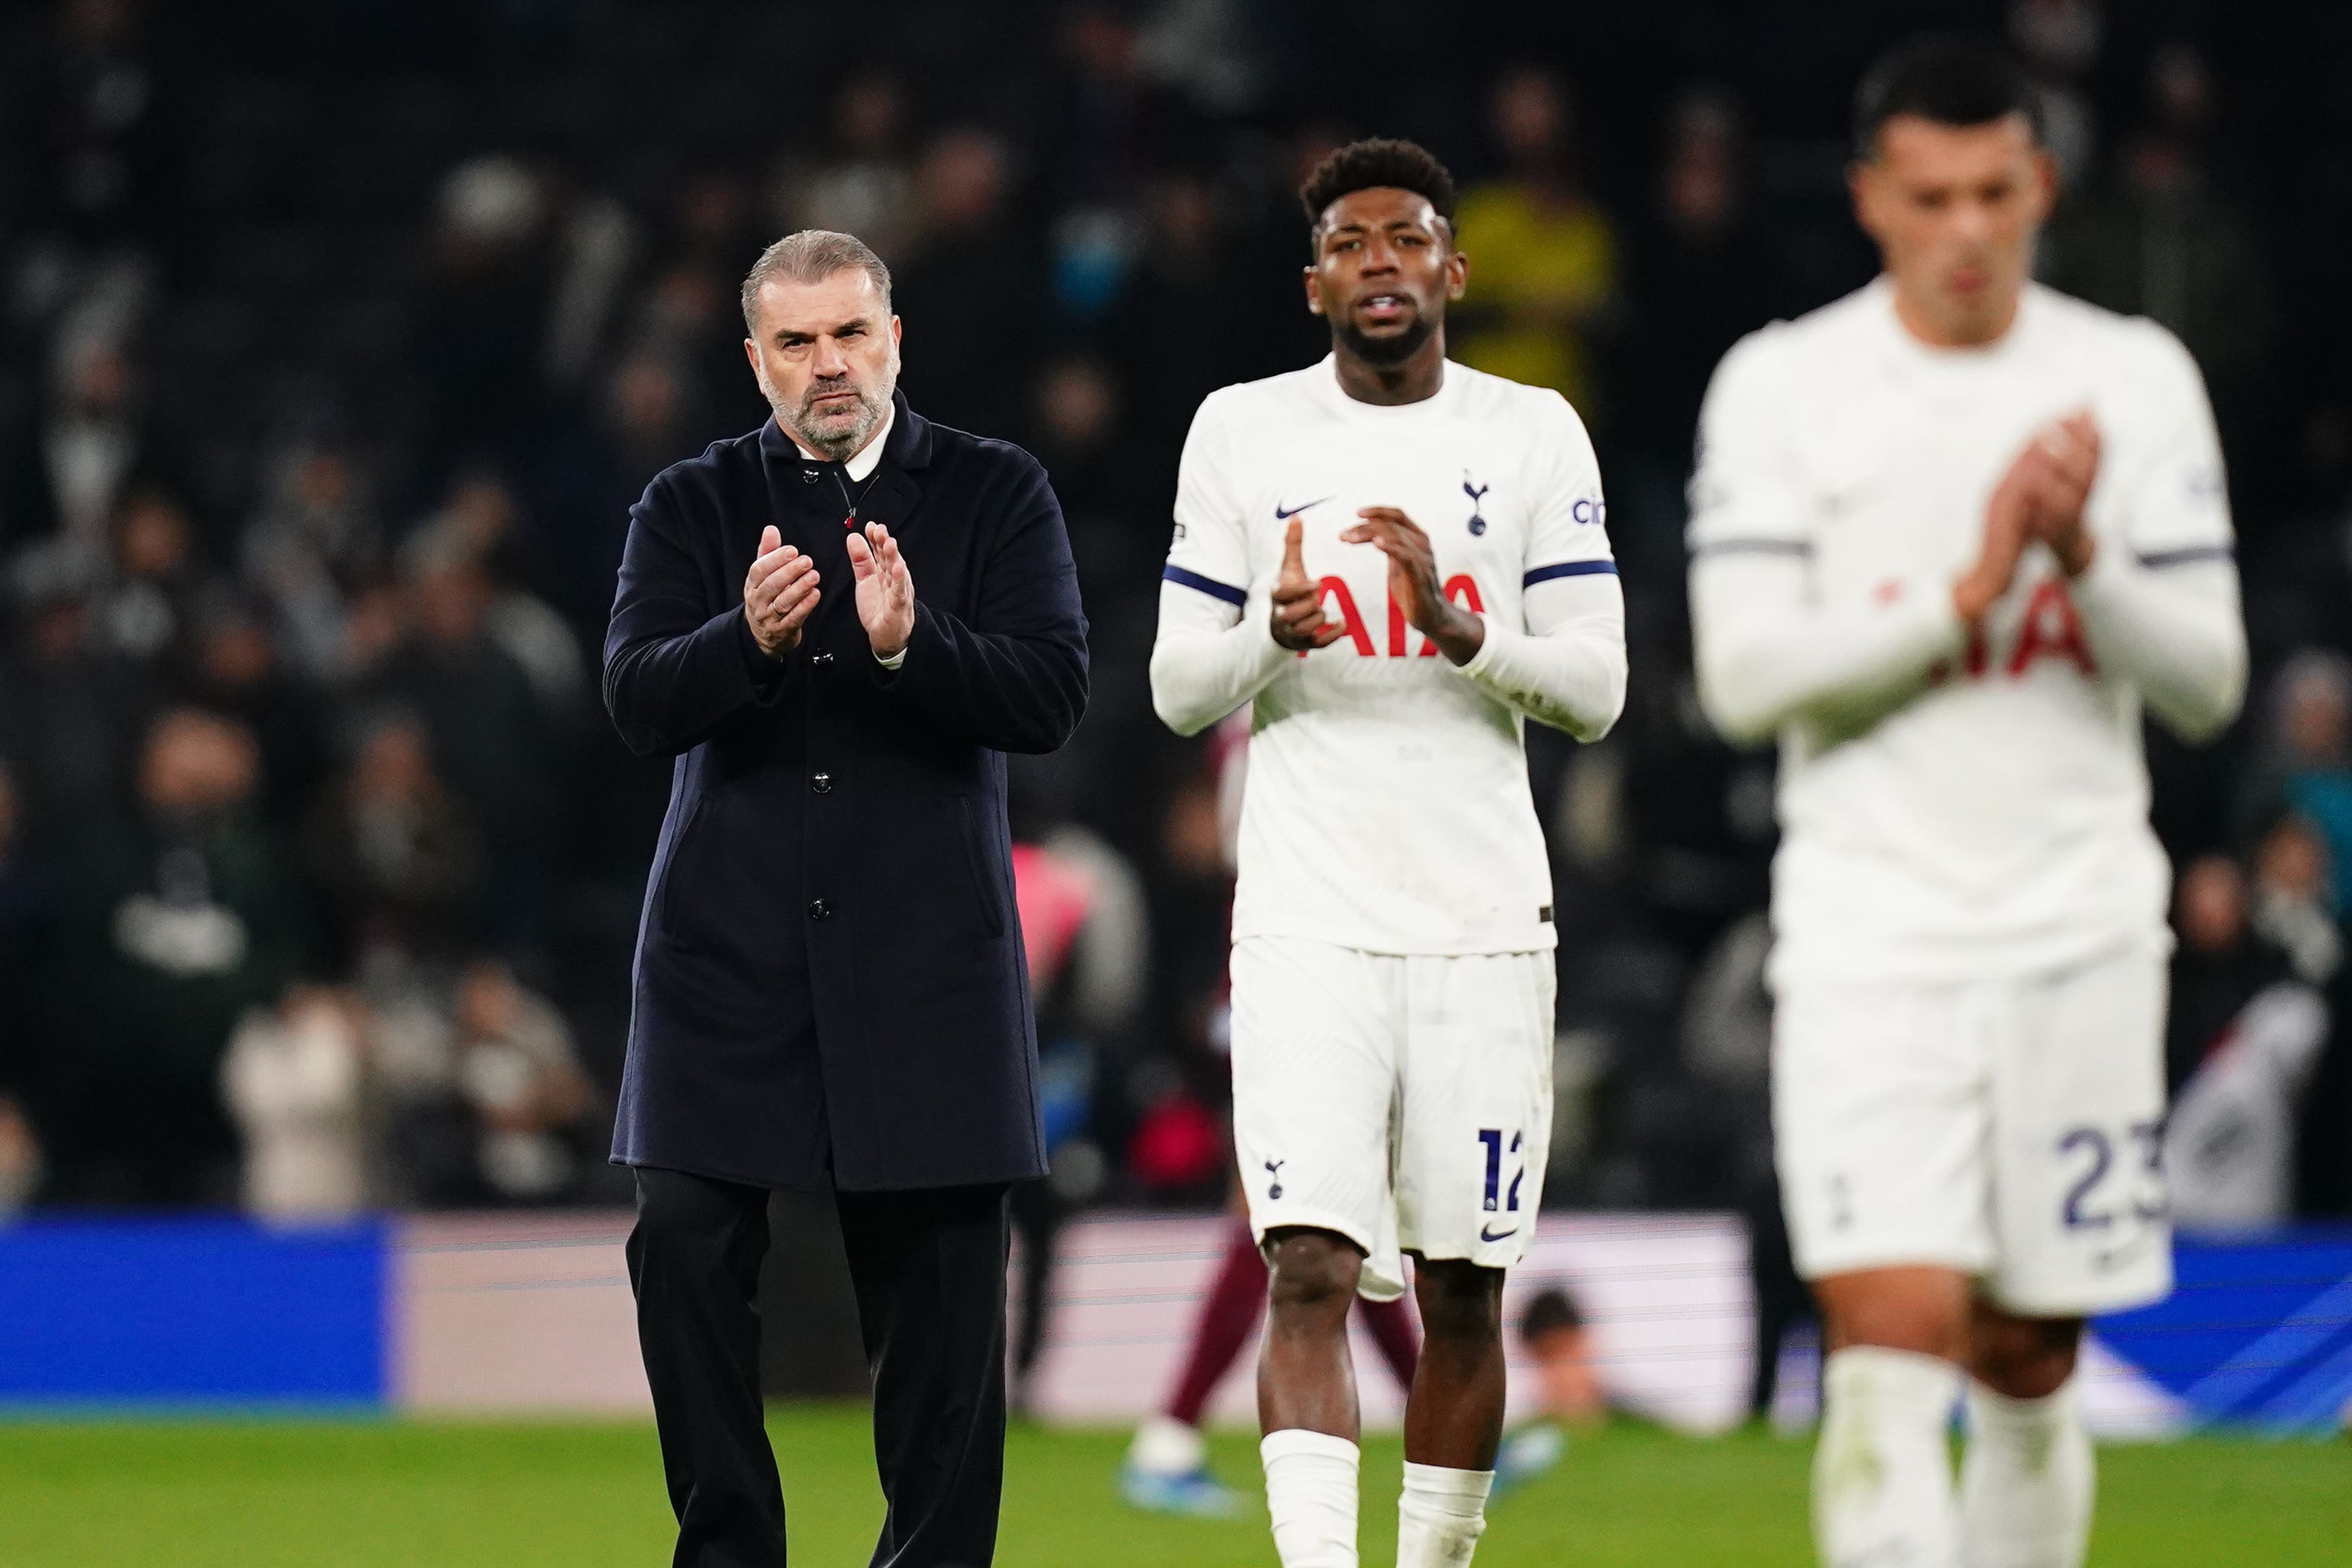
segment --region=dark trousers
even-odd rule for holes
[[[1010,1216],[1022,1242],[1022,1307],[1013,1326],[1012,1364],[1015,1400],[1024,1415],[1028,1412],[1032,1379],[1051,1313],[1053,1280],[1059,1234],[1067,1216],[1067,1204],[1054,1191],[1048,1177],[1014,1185],[1010,1193]]]
[[[887,1509],[872,1568],[983,1568],[992,1561],[1001,1497],[1005,1423],[1005,1277],[1009,1248],[1005,1187],[992,1186],[898,1193],[838,1193],[836,1199],[873,1385],[877,1463]],[[786,1562],[784,1508],[778,1471],[764,1432],[759,1375],[758,1277],[768,1245],[767,1191],[672,1171],[637,1169],[637,1220],[626,1250],[670,1499],[680,1525],[674,1568],[781,1568]]]

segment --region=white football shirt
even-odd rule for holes
[[[1389,955],[1533,951],[1554,946],[1549,864],[1527,778],[1521,724],[1528,714],[1589,738],[1607,731],[1623,703],[1622,601],[1606,535],[1598,467],[1582,424],[1562,398],[1448,362],[1436,395],[1406,406],[1370,405],[1348,397],[1329,359],[1306,370],[1218,391],[1202,402],[1182,455],[1152,674],[1156,708],[1180,733],[1193,733],[1254,700],[1253,731],[1240,824],[1234,936],[1292,936]],[[1486,642],[1468,665],[1454,667],[1390,602],[1387,558],[1375,545],[1340,542],[1363,507],[1398,507],[1427,533],[1449,598],[1484,616]],[[1325,614],[1347,629],[1337,643],[1301,656],[1273,642],[1268,606],[1291,519],[1302,523],[1305,569],[1322,584]]]
[[[1701,700],[1735,739],[1781,736],[1780,847],[1774,875],[1775,977],[1954,979],[2049,970],[2129,942],[2164,943],[2169,866],[2148,825],[2141,704],[2192,738],[2228,722],[2243,689],[2245,653],[2221,455],[2203,386],[2189,355],[2166,330],[2031,286],[2011,330],[1983,350],[1935,350],[1906,331],[1884,279],[1817,312],[1749,336],[1719,366],[1704,408],[1690,534],[1694,628]],[[2093,567],[2070,583],[2043,547],[2031,546],[2011,590],[1972,638],[1951,606],[1950,586],[1977,558],[1990,492],[2041,427],[2086,407],[2103,432],[2102,461],[2085,515],[2098,544]]]

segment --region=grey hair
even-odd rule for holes
[[[804,284],[820,282],[845,269],[860,269],[872,280],[887,313],[890,307],[892,282],[888,267],[866,244],[847,233],[809,228],[791,234],[772,243],[760,255],[743,281],[740,301],[747,331],[757,337],[757,302],[760,290],[769,281],[779,278]]]

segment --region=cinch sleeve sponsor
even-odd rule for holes
[[[1551,461],[1540,493],[1534,498],[1526,546],[1524,586],[1571,576],[1610,574],[1615,571],[1606,525],[1606,507],[1597,460],[1582,423],[1564,400],[1552,393],[1547,402],[1538,438],[1548,446]]]

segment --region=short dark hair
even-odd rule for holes
[[[1864,77],[1856,92],[1853,131],[1855,157],[1865,160],[1875,156],[1880,132],[1888,120],[1906,114],[1954,128],[1982,126],[2016,115],[2024,115],[2038,142],[2042,130],[2040,104],[2029,77],[2015,57],[1993,43],[1962,36],[1932,36],[1903,44],[1881,57]]]
[[[1427,199],[1438,215],[1451,224],[1456,202],[1454,180],[1443,163],[1423,147],[1410,141],[1379,138],[1356,141],[1335,150],[1318,163],[1298,193],[1311,229],[1333,203],[1360,190],[1394,187],[1412,192]]]
[[[1555,1287],[1543,1289],[1528,1301],[1522,1313],[1519,1328],[1522,1342],[1532,1344],[1556,1331],[1581,1329],[1584,1325],[1583,1316],[1571,1297],[1563,1291]]]

